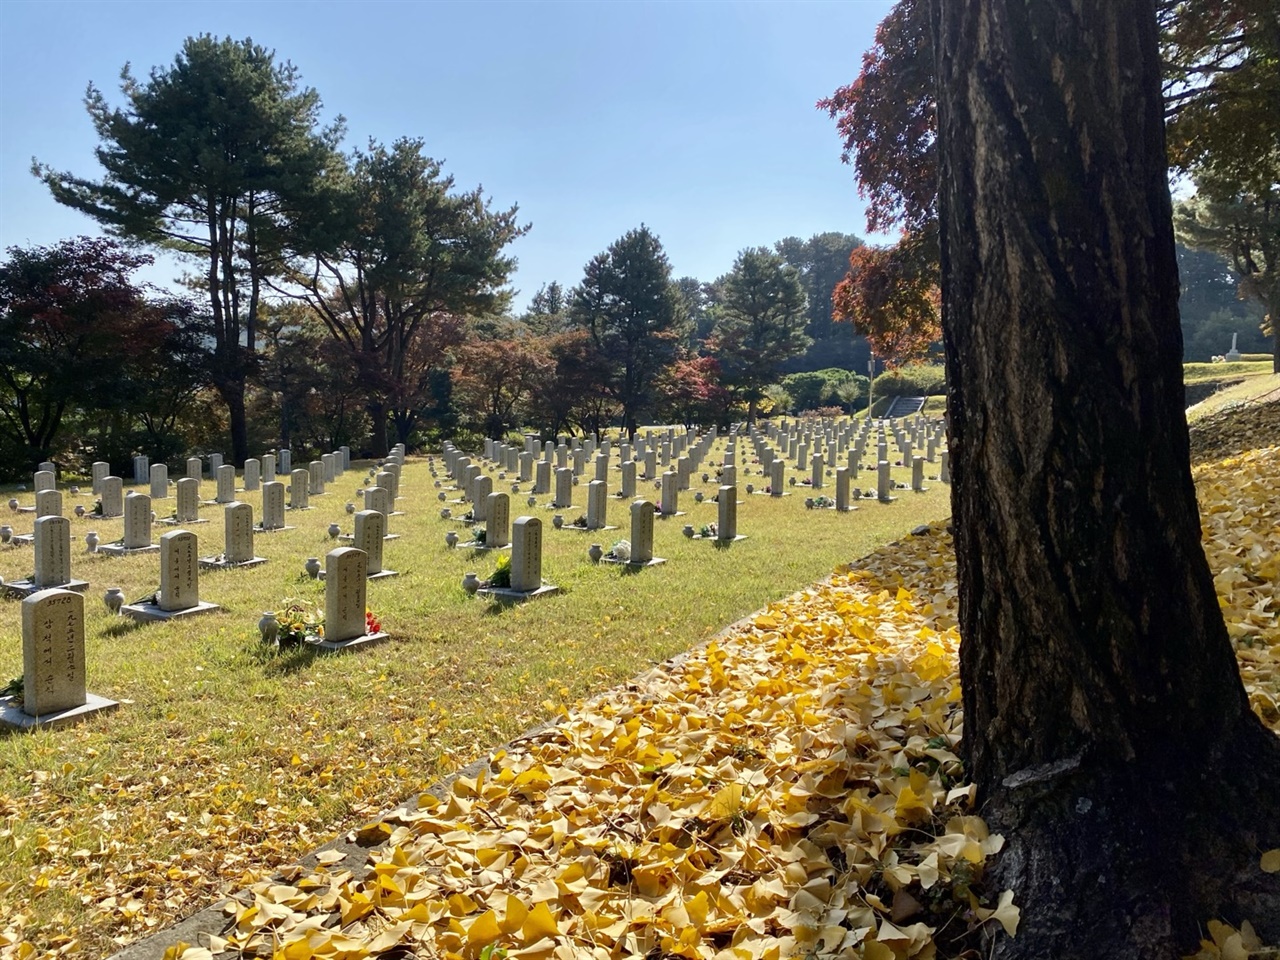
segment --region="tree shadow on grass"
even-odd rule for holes
[[[106,627],[102,632],[103,636],[115,639],[145,627],[147,623],[124,616],[119,616],[117,621]]]
[[[318,646],[308,643],[281,648],[272,644],[257,643],[250,650],[250,657],[256,662],[262,665],[264,675],[270,677],[290,676],[309,668],[322,651]]]

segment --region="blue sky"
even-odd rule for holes
[[[481,184],[500,208],[516,204],[533,229],[512,248],[520,263],[514,282],[521,304],[544,282],[577,283],[587,260],[643,221],[661,237],[676,274],[711,280],[728,270],[739,249],[828,230],[865,234],[864,215],[849,168],[841,164],[834,125],[813,103],[853,78],[890,2],[438,2],[32,2],[0,0],[0,247],[50,243],[71,235],[98,232],[88,218],[57,205],[29,171],[32,156],[56,168],[96,177],[95,136],[81,100],[90,80],[119,103],[118,71],[130,61],[137,76],[171,63],[185,36],[202,33],[254,39],[295,64],[324,100],[326,119],[342,113],[348,124],[347,146],[418,135],[463,188]],[[150,277],[161,283],[175,272],[169,268]]]

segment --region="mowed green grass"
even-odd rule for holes
[[[1264,376],[1272,373],[1273,362],[1268,359],[1256,361],[1244,361],[1217,363],[1191,362],[1183,364],[1185,385],[1217,380],[1230,380],[1242,377]]]
[[[528,483],[512,499],[512,518],[531,513],[544,521],[543,575],[562,592],[524,605],[501,605],[468,596],[459,587],[465,571],[489,575],[497,556],[445,547],[444,533],[468,527],[439,517],[440,505],[425,456],[409,458],[402,484],[383,564],[401,576],[369,583],[369,604],[393,639],[383,646],[339,656],[262,650],[255,623],[289,596],[323,603],[323,585],[304,576],[303,561],[335,547],[325,532],[331,521],[352,530],[345,507],[365,478],[369,463],[356,464],[307,511],[286,514],[297,529],[256,537],[256,552],[270,563],[248,570],[200,572],[200,597],[223,606],[219,612],[164,624],[139,625],[109,615],[100,598],[108,586],[121,586],[130,601],[158,587],[158,555],[117,558],[86,554],[80,537],[93,528],[106,543],[122,536],[121,520],[73,519],[73,575],[92,583],[86,598],[88,689],[123,703],[118,711],[68,730],[0,737],[0,917],[26,914],[26,938],[78,937],[77,955],[96,957],[198,908],[260,870],[269,871],[408,796],[577,699],[598,693],[701,641],[739,618],[950,512],[949,487],[932,481],[926,493],[899,492],[895,503],[864,502],[852,513],[806,510],[801,485],[782,498],[745,494],[746,482],[764,485],[756,464],[740,465],[739,542],[725,547],[683,537],[681,527],[715,521],[717,505],[693,503],[693,492],[715,493],[699,476],[722,458],[720,440],[679,501],[686,516],[656,521],[655,552],[669,562],[637,572],[589,561],[586,548],[630,536],[627,504],[611,495],[608,518],[618,531],[590,533],[551,529],[553,512],[571,520],[585,510],[586,484],[576,487],[574,509],[526,506]],[[20,601],[7,599],[0,610],[0,679],[22,673]],[[197,532],[203,556],[223,551],[222,507],[203,506]],[[0,576],[9,581],[31,572],[31,546],[0,546]],[[93,502],[85,482],[79,498],[64,492],[66,513]],[[29,533],[33,515],[5,513],[0,520]],[[652,482],[638,482],[639,495],[658,500]],[[261,494],[243,494],[260,520]],[[172,512],[172,499],[154,504],[160,518]],[[864,472],[857,484],[874,487],[874,475]]]

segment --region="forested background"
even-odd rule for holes
[[[101,458],[120,470],[136,452],[171,462],[193,452],[222,451],[236,464],[271,447],[290,446],[303,455],[343,444],[377,457],[397,441],[416,448],[468,433],[633,430],[645,422],[716,423],[782,412],[855,411],[867,405],[872,347],[882,369],[937,358],[936,198],[931,77],[920,2],[902,0],[883,23],[855,81],[817,104],[832,117],[869,208],[868,229],[903,235],[890,247],[869,247],[852,233],[826,233],[746,248],[719,278],[676,277],[657,234],[641,223],[585,264],[580,278],[545,278],[523,310],[514,309],[512,241],[535,226],[454,180],[416,136],[349,149],[343,119],[325,120],[322,101],[288,62],[251,41],[190,37],[172,63],[139,79],[126,70],[114,99],[91,85],[85,103],[99,139],[98,169],[83,173],[32,166],[57,201],[83,212],[108,238],[74,237],[48,247],[10,248],[0,266],[0,474],[13,479],[47,458],[73,469]],[[1277,75],[1262,14],[1247,3],[1208,15],[1193,2],[1162,5],[1173,173],[1196,188],[1178,207],[1184,358],[1203,361],[1226,352],[1235,333],[1242,354],[1278,350],[1264,331],[1268,303],[1276,301],[1280,164]],[[189,269],[183,286],[163,292],[138,283],[135,272],[161,252],[179,257]],[[940,388],[927,373],[882,379],[875,393]],[[1245,111],[1232,83],[1252,97]]]

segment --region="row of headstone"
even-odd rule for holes
[[[118,707],[118,703],[88,693],[86,684],[84,602],[82,595],[72,590],[55,588],[38,590],[22,601],[23,685],[20,705],[9,698],[0,703],[0,725],[15,728],[62,725]],[[330,649],[344,649],[387,639],[386,633],[370,633],[367,620],[367,559],[363,550],[341,547],[326,556],[325,637],[316,645]],[[195,534],[180,530],[164,534],[161,539],[161,587],[153,600],[121,606],[121,614],[143,621],[164,620],[218,609],[217,605],[199,600],[199,569]]]

